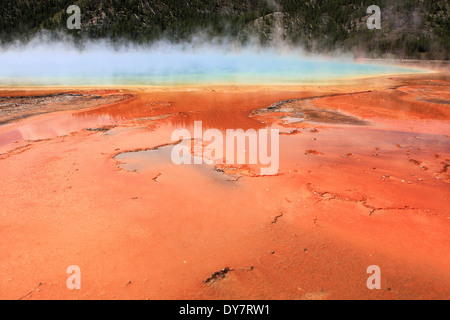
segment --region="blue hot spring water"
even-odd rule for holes
[[[75,86],[104,85],[154,85],[158,86],[200,84],[289,84],[314,83],[363,76],[421,72],[417,70],[397,66],[355,63],[350,59],[339,59],[307,57],[293,51],[281,53],[276,50],[242,50],[227,53],[224,49],[202,48],[186,50],[168,46],[164,48],[136,48],[115,50],[105,46],[90,47],[81,51],[72,47],[57,45],[48,45],[23,47],[0,50],[0,86],[48,85]]]

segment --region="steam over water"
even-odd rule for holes
[[[417,72],[418,71],[399,67],[354,63],[349,59],[331,59],[307,57],[293,50],[285,52],[274,49],[246,49],[229,52],[225,47],[202,46],[186,49],[175,45],[113,49],[105,45],[91,45],[81,51],[71,46],[56,43],[52,45],[47,44],[16,48],[0,51],[0,85],[153,85],[218,84],[290,84],[331,80],[359,76]]]

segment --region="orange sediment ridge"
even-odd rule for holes
[[[158,88],[131,87],[90,89],[82,88],[53,88],[1,89],[1,96],[20,97],[71,93],[83,96],[58,96],[73,102],[72,108],[51,96],[43,107],[0,127],[1,206],[0,213],[0,299],[448,299],[450,295],[450,218],[448,209],[450,152],[450,81],[445,73],[382,77],[332,85],[262,86],[209,86]],[[173,165],[164,146],[170,148],[172,132],[179,127],[191,129],[195,121],[202,121],[203,129],[249,129],[278,128],[280,132],[280,167],[277,175],[261,177],[254,166],[206,165]],[[78,265],[81,271],[81,290],[68,290],[66,283],[69,265]],[[379,265],[381,272],[381,290],[369,290],[366,285],[370,265]],[[140,158],[137,151],[153,150],[149,158]],[[136,157],[121,158],[116,155],[135,152]],[[127,170],[124,163],[136,164],[137,170]],[[95,97],[100,103],[83,109]],[[121,95],[119,100],[106,100],[110,95]]]

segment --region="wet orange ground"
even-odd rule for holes
[[[51,113],[0,126],[0,299],[450,299],[450,213],[449,209],[450,121],[450,81],[447,75],[434,75],[370,79],[356,83],[323,86],[271,87],[126,88],[118,91],[136,94],[133,99],[98,108]],[[143,150],[170,143],[173,130],[180,127],[191,128],[196,120],[203,121],[203,129],[259,129],[269,126],[280,128],[280,167],[278,176],[258,176],[245,166],[220,173],[207,165],[173,165],[168,157],[148,163],[136,172],[125,171],[115,156],[128,151]],[[278,101],[316,97],[306,103],[314,108],[339,111],[366,121],[368,125],[347,125],[305,122],[286,125],[278,113],[256,115],[251,111],[268,107]],[[81,290],[69,290],[66,285],[68,265],[78,265],[81,270]],[[369,265],[378,265],[381,270],[381,290],[369,290],[366,285]],[[65,89],[29,89],[18,92],[4,89],[0,95],[46,94]],[[231,271],[208,281],[212,274],[226,268]],[[103,126],[105,131],[87,131]],[[71,92],[85,90],[71,88]]]

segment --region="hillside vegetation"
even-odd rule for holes
[[[200,34],[208,40],[215,39],[225,39],[245,44],[250,41],[256,41],[263,45],[268,45],[281,42],[301,46],[312,52],[327,52],[337,50],[362,54],[366,56],[431,59],[449,59],[450,43],[449,0],[290,0],[242,0],[238,1],[224,0],[155,0],[151,1],[139,0],[45,0],[38,1],[24,0],[1,0],[0,5],[0,41],[4,44],[20,41],[26,42],[41,30],[53,30],[58,36],[69,34],[78,40],[89,39],[107,39],[114,42],[126,40],[138,43],[150,43],[162,39],[168,39],[173,42],[188,41],[194,36]],[[370,14],[366,13],[367,7],[374,4],[380,6],[382,17],[381,30],[369,30],[365,24]],[[69,16],[66,12],[67,7],[74,4],[81,8],[81,30],[67,30],[66,21]]]

